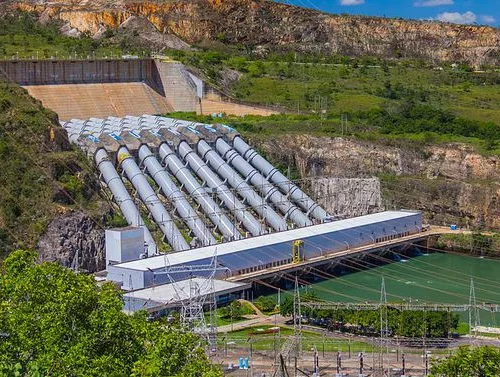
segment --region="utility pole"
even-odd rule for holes
[[[404,352],[402,355],[402,373],[401,377],[405,377],[406,371],[406,360]]]
[[[336,372],[336,376],[334,377],[342,377],[342,372],[341,374],[342,366],[342,361],[340,351],[338,351],[337,354],[337,361]]]
[[[385,282],[385,278],[382,276],[380,296],[380,338],[379,361],[379,369],[383,376],[384,366],[384,357],[385,349],[388,345],[387,341],[388,331],[388,318],[387,299]]]
[[[319,361],[319,355],[317,350],[315,346],[315,348],[313,366],[313,375],[320,376]]]
[[[360,354],[359,352],[359,377],[363,377],[364,375],[363,376],[364,365],[363,358],[364,356],[362,351]]]

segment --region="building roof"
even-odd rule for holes
[[[118,264],[113,267],[115,267],[141,271],[154,270],[168,265],[172,266],[185,264],[201,260],[212,258],[216,253],[218,257],[229,254],[236,253],[240,251],[283,243],[315,236],[319,236],[334,232],[339,232],[361,226],[392,220],[403,218],[417,214],[417,211],[403,210],[405,211],[388,211],[327,223],[259,236],[206,247],[179,252]]]
[[[194,298],[206,295],[210,292],[211,285],[209,279],[195,277],[195,278],[183,280],[176,283],[175,288],[173,284],[164,284],[130,292],[124,294],[125,308],[127,311],[127,301],[130,300],[136,302],[143,302],[144,309],[161,308],[177,306],[181,301],[188,300],[190,296]],[[213,282],[214,294],[218,296],[229,293],[241,291],[250,287],[250,284],[231,282],[214,279]],[[200,293],[192,296],[192,291]],[[197,288],[193,290],[194,287],[199,287],[199,292]],[[136,305],[130,305],[137,309]]]

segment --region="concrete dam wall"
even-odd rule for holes
[[[109,83],[143,82],[146,83],[161,94],[165,95],[161,79],[155,61],[151,59],[122,59],[118,60],[39,60],[19,61],[15,60],[7,61],[0,61],[0,67],[7,75],[11,80],[23,86],[42,85],[76,84]]]
[[[0,61],[0,69],[13,81],[26,88],[32,96],[41,101],[44,106],[56,112],[62,120],[69,120],[73,118],[86,118],[111,116],[122,117],[126,115],[162,114],[174,111],[196,112],[205,114],[222,113],[237,115],[253,114],[258,115],[269,115],[276,112],[270,110],[212,98],[204,100],[203,81],[190,73],[182,63],[155,59],[107,59],[103,60],[12,60]]]
[[[134,115],[167,113],[175,110],[166,97],[162,76],[158,69],[158,62],[152,59],[118,59],[114,60],[43,60],[21,61],[0,61],[0,70],[4,71],[11,80],[23,86],[34,97],[41,101],[44,106],[56,112],[61,120],[69,120],[73,118],[81,118]]]

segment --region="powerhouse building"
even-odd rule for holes
[[[218,273],[220,279],[256,271],[291,263],[293,242],[299,240],[303,241],[304,259],[308,259],[345,251],[353,248],[382,242],[421,232],[422,216],[418,211],[387,211],[349,219],[315,225],[307,227],[230,242],[222,244],[122,263],[107,266],[107,279],[118,283],[126,290],[135,290],[169,282],[168,274],[176,280],[182,280],[189,277],[189,273],[178,274],[165,272],[177,266],[185,266],[210,265],[216,254],[217,266],[227,268]]]

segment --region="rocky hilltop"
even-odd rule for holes
[[[27,1],[16,3],[18,7],[39,12],[44,19],[53,18],[63,20],[69,28],[99,36],[108,28],[117,28],[131,18],[141,18],[153,25],[157,31],[191,44],[215,41],[231,44],[239,44],[265,51],[269,49],[289,49],[311,53],[336,53],[355,56],[360,55],[374,55],[389,58],[405,57],[430,59],[437,62],[441,61],[466,62],[478,67],[484,64],[497,64],[500,60],[500,29],[481,26],[459,25],[436,22],[354,16],[334,15],[265,0],[188,0],[166,1],[102,1],[74,0],[70,2],[59,0]]]

